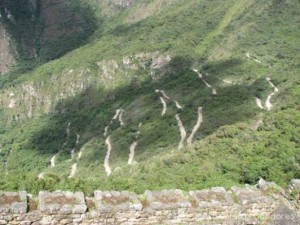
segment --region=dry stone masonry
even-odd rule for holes
[[[204,190],[194,191],[187,193],[180,190],[146,191],[144,194],[140,195],[126,191],[119,192],[115,191],[94,191],[94,197],[85,197],[81,191],[76,193],[59,191],[51,192],[40,191],[38,198],[32,196],[24,192],[8,193],[0,192],[0,224],[3,225],[9,224],[14,225],[65,225],[69,224],[80,225],[100,225],[102,224],[139,225],[155,224],[160,225],[178,224],[182,225],[211,224],[236,225],[248,224],[293,225],[300,224],[299,210],[300,190],[300,180],[292,180],[290,187],[286,192],[275,184],[260,180],[258,187],[259,188],[247,185],[244,187],[233,187],[226,191],[223,187],[218,187]]]

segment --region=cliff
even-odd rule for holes
[[[0,75],[9,71],[9,67],[12,66],[13,62],[14,62],[13,57],[12,53],[11,55],[11,50],[9,46],[9,39],[5,30],[1,24],[0,25]]]

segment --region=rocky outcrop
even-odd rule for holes
[[[9,68],[13,63],[14,62],[13,57],[11,53],[11,50],[9,46],[9,39],[7,34],[5,31],[5,30],[1,24],[0,25],[0,74],[3,74],[9,71]]]
[[[95,62],[97,68],[93,71],[89,68],[67,69],[58,74],[55,74],[31,81],[24,82],[3,90],[0,95],[0,106],[7,115],[8,122],[12,121],[16,114],[18,117],[18,122],[24,121],[25,119],[37,117],[46,113],[63,114],[66,110],[64,104],[57,107],[57,103],[64,99],[71,98],[85,91],[90,87],[99,88],[105,86],[107,90],[112,90],[120,85],[130,84],[132,80],[137,79],[136,72],[140,69],[149,71],[149,75],[153,79],[159,79],[160,74],[164,74],[164,68],[171,59],[169,55],[162,55],[158,52],[152,52],[148,53],[140,53],[133,55],[125,56],[120,60],[106,60]]]
[[[227,191],[221,187],[216,187],[211,189],[191,191],[188,194],[180,190],[147,191],[142,195],[137,195],[131,192],[125,191],[120,192],[116,191],[94,191],[94,197],[85,197],[81,191],[76,193],[59,191],[53,192],[40,192],[38,198],[32,196],[25,192],[9,193],[0,193],[0,224],[23,224],[21,225],[56,224],[60,225],[67,224],[76,224],[80,225],[97,224],[118,224],[122,225],[129,224],[135,225],[166,224],[209,224],[213,225],[222,224],[255,224],[278,225],[288,224],[295,225],[300,223],[300,213],[293,201],[288,201],[286,197],[276,190],[268,189],[264,191],[252,186],[247,185],[244,187],[233,187]],[[300,180],[292,180],[293,187],[300,188]],[[260,182],[261,185],[272,184],[267,182]],[[30,205],[29,209],[26,204]]]

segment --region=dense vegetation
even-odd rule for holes
[[[156,14],[140,21],[130,21],[131,15],[141,9],[138,5],[154,6],[156,1],[136,1],[133,6],[105,20],[102,27],[95,31],[89,44],[75,50],[59,59],[43,65],[26,74],[2,77],[2,93],[8,93],[26,83],[44,83],[40,88],[54,96],[59,95],[62,89],[51,86],[51,80],[58,79],[57,86],[62,82],[70,85],[79,73],[83,73],[82,83],[87,79],[94,79],[95,83],[74,96],[59,100],[50,114],[38,113],[31,119],[16,120],[16,115],[22,116],[23,111],[0,109],[1,126],[0,135],[0,160],[4,163],[1,172],[0,188],[5,190],[24,189],[34,192],[44,189],[53,190],[57,189],[80,190],[90,193],[95,189],[133,190],[140,193],[147,189],[179,188],[189,190],[221,185],[226,187],[246,183],[255,184],[260,176],[286,186],[290,178],[300,178],[300,94],[299,13],[300,5],[297,0],[284,1],[254,0],[243,1],[235,0],[221,1],[187,0],[176,1]],[[114,59],[121,66],[124,57],[137,54],[156,51],[173,56],[172,60],[160,70],[155,79],[150,76],[150,61],[136,70],[117,70],[112,80],[105,80],[98,61]],[[175,117],[178,112],[189,134],[197,119],[197,108],[203,105],[204,121],[193,145],[182,150],[176,150],[180,135]],[[110,161],[114,173],[107,178],[103,166],[106,150],[103,132],[118,108],[124,108],[125,126],[120,127],[116,121],[111,126],[110,133],[113,145]],[[261,110],[256,106],[255,97],[265,100],[272,90],[265,77],[270,77],[280,91],[271,98],[274,106],[272,111]],[[161,89],[183,106],[183,110],[179,110],[170,101],[166,116],[161,117],[161,104],[155,89]],[[139,122],[143,123],[136,153],[135,164],[127,165],[129,146],[133,142]],[[75,159],[70,160],[70,151],[75,145],[77,155],[80,149],[84,149],[75,178],[67,179]],[[214,96],[192,69],[198,68],[209,83],[218,90],[218,94]],[[48,166],[51,157],[57,153],[57,165],[53,169]],[[45,178],[35,181],[39,172],[46,172]],[[260,118],[264,123],[257,129],[253,128]],[[76,145],[76,134],[80,134],[80,143]],[[8,175],[5,175],[5,163],[8,163]],[[70,134],[65,133],[70,122]],[[234,84],[223,83],[230,79]],[[253,58],[246,58],[248,51]]]

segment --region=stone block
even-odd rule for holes
[[[183,195],[182,191],[180,190],[173,190],[153,191],[148,191],[148,189],[145,193],[150,208],[154,210],[176,209],[183,208],[187,208],[191,207],[191,204],[187,197]]]
[[[74,192],[76,193],[68,192],[57,191],[52,193],[43,191],[39,193],[39,210],[42,212],[50,215],[55,214],[69,215],[70,214],[82,214],[86,212],[87,208],[86,204],[85,203],[84,194],[81,192]]]
[[[262,204],[266,203],[267,204],[272,204],[274,201],[275,200],[271,197],[261,192],[259,189],[247,187],[243,188],[239,187],[232,187],[231,190],[235,196],[236,196],[239,201],[239,203],[243,205],[254,204]]]
[[[111,191],[96,191],[94,192],[95,200],[96,210],[101,213],[117,212],[138,211],[142,210],[143,206],[137,197],[137,195],[133,193],[125,191],[121,192]]]
[[[23,214],[27,212],[27,192],[23,191],[19,192],[0,192],[0,213],[6,213],[19,214]]]
[[[231,196],[226,191],[224,188],[216,187],[218,188],[214,188],[198,191],[190,191],[189,193],[192,198],[196,203],[197,207],[214,207],[219,206],[219,207],[231,205],[235,204]]]
[[[291,188],[294,189],[300,193],[300,179],[292,179],[290,185]]]

